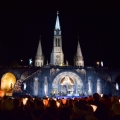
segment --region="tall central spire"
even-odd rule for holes
[[[58,14],[59,14],[57,10],[57,18],[56,19],[55,30],[60,30],[60,25],[59,18]]]
[[[59,19],[58,13],[57,11],[56,24],[55,22],[54,36],[53,45],[53,49],[51,55],[51,59],[50,63],[53,65],[60,65],[60,66],[64,65],[64,55],[62,49],[62,40],[61,31]]]

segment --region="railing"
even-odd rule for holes
[[[16,84],[14,86],[14,92],[21,93],[22,91],[21,86],[24,80],[25,81],[29,79],[34,76],[34,75],[40,71],[40,69],[38,70],[29,76],[25,79],[23,79],[17,80]]]
[[[39,70],[35,72],[29,76],[25,79],[22,81],[25,81],[32,77],[33,76],[37,73],[41,71],[41,69],[39,69]]]

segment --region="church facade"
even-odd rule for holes
[[[116,86],[111,82],[114,82],[110,79],[107,79],[110,77],[105,78],[106,73],[100,71],[99,69],[98,71],[91,67],[84,66],[84,62],[82,53],[79,41],[78,40],[77,50],[76,54],[74,58],[74,66],[69,66],[68,62],[64,63],[64,54],[62,48],[62,38],[60,24],[58,13],[57,14],[57,15],[54,32],[53,44],[53,48],[50,57],[50,63],[47,63],[47,65],[44,65],[44,56],[42,52],[42,48],[41,41],[39,41],[37,52],[35,58],[35,67],[39,67],[39,69],[38,70],[22,80],[23,85],[22,89],[22,93],[25,95],[38,96],[40,97],[45,96],[78,96],[85,95],[83,96],[91,95],[94,93],[104,94],[115,95],[117,94],[116,90]]]
[[[57,96],[60,97],[66,96],[64,97],[75,97],[92,95],[94,93],[113,95],[119,95],[120,97],[120,88],[119,90],[120,82],[120,70],[118,69],[119,70],[106,69],[101,66],[101,68],[96,68],[89,66],[85,66],[83,57],[79,41],[76,49],[77,50],[75,55],[73,59],[74,59],[74,66],[70,66],[67,60],[65,64],[64,61],[64,52],[62,49],[62,37],[59,18],[58,14],[57,14],[54,32],[53,43],[53,48],[50,55],[50,62],[45,65],[43,52],[42,51],[41,38],[38,44],[37,52],[35,58],[34,66],[24,67],[0,67],[0,76],[1,80],[0,89],[4,91],[6,95],[12,96],[29,95],[35,97],[42,97],[46,96],[53,97]]]

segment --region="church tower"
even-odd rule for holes
[[[35,65],[36,67],[40,67],[44,65],[44,57],[42,51],[41,41],[39,41],[37,52],[35,58]]]
[[[78,40],[77,52],[74,58],[74,66],[84,66],[84,62],[81,49],[79,41]]]
[[[62,49],[62,39],[60,25],[58,13],[57,11],[57,15],[56,22],[54,32],[53,49],[51,55],[51,62],[49,62],[53,65],[57,65],[62,66],[64,65],[64,55]]]

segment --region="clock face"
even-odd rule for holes
[[[57,55],[56,54],[56,58],[59,58],[61,56]]]

